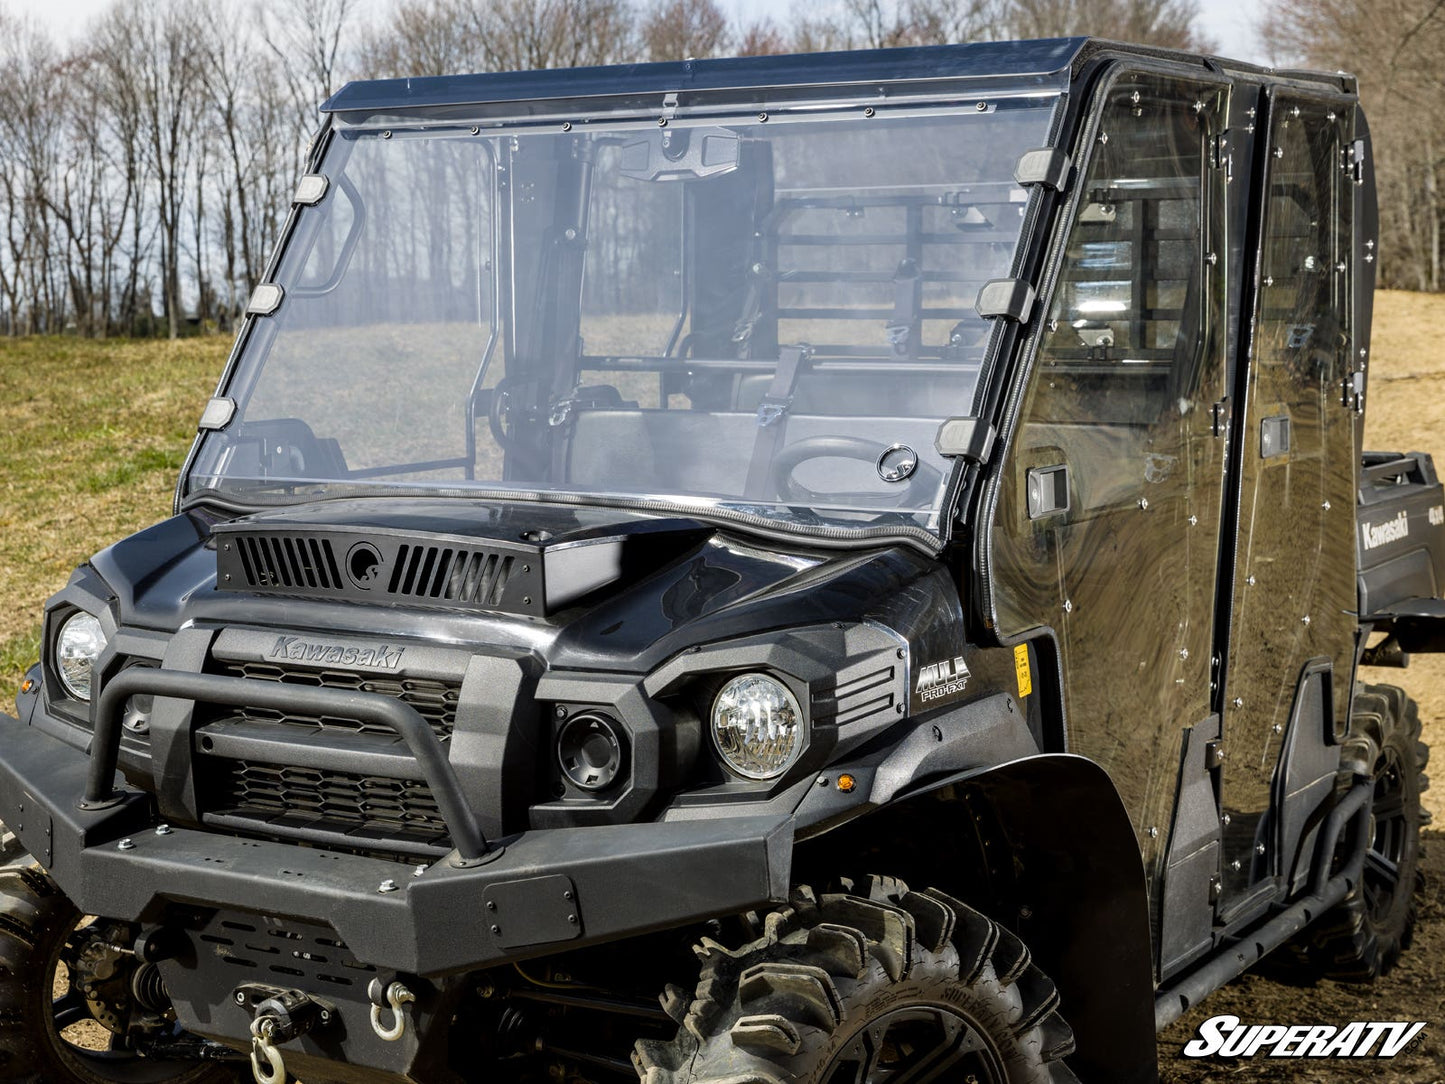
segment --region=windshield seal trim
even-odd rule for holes
[[[308,495],[304,501],[240,501],[211,488],[194,490],[179,504],[178,514],[208,507],[238,516],[296,505],[340,500],[417,498],[516,502],[591,507],[638,512],[683,515],[721,527],[730,527],[773,541],[799,543],[829,550],[871,549],[883,545],[905,545],[935,560],[945,547],[936,534],[922,527],[832,527],[769,519],[735,509],[654,498],[630,498],[619,496],[536,491],[445,488],[428,489],[423,493],[404,488],[368,487],[368,491],[323,495]]]

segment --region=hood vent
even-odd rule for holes
[[[282,587],[302,587],[339,592],[343,585],[331,540],[280,535],[242,535],[235,541],[247,587],[255,588]]]
[[[516,558],[508,555],[447,547],[402,544],[399,548],[396,562],[389,581],[388,593],[392,595],[469,604],[491,609],[499,608]]]
[[[395,603],[535,615],[546,613],[542,549],[534,545],[489,540],[430,538],[383,530],[355,531],[304,527],[259,529],[251,524],[235,523],[216,526],[217,588],[297,597],[346,600],[367,603]]]

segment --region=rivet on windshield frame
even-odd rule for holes
[[[867,118],[872,118],[875,114],[875,109],[870,106],[864,108],[863,115]]]
[[[988,108],[988,103],[984,101],[977,102],[975,107],[977,112],[985,112]]]
[[[381,137],[384,139],[388,139],[392,138],[392,130],[386,130],[381,133]]]
[[[470,127],[470,134],[474,135],[474,136],[479,134],[480,130],[479,126],[474,125]]]
[[[668,123],[667,117],[660,117],[657,123],[659,127],[666,127]]]
[[[570,121],[564,121],[561,126],[562,132],[568,132],[572,130],[572,125]]]
[[[760,123],[766,123],[768,119],[768,114],[765,112],[758,113],[757,118]]]

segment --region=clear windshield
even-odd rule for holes
[[[401,491],[512,493],[540,500],[562,494],[710,506],[813,526],[930,525],[949,470],[932,446],[941,419],[970,412],[991,329],[973,308],[981,284],[1009,273],[1028,197],[1012,178],[1020,154],[1045,143],[1057,97],[1035,95],[900,116],[829,115],[644,126],[338,131],[322,169],[330,183],[321,203],[303,210],[275,275],[286,294],[275,315],[257,319],[225,393],[238,404],[232,422],[204,438],[186,489],[252,504]]]

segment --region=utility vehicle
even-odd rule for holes
[[[1377,235],[1373,161],[1353,79],[1073,39],[353,83],[332,97],[282,237],[179,479],[173,517],[95,555],[45,607],[43,657],[0,727],[0,815],[28,854],[0,878],[0,1075],[52,1084],[516,1080],[690,1082],[1152,1081],[1156,1030],[1266,954],[1300,973],[1370,980],[1410,942],[1426,749],[1411,699],[1357,672],[1442,648],[1442,492],[1429,456],[1362,451]]]

